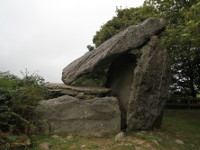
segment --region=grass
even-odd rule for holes
[[[36,135],[31,137],[32,145],[31,147],[26,149],[33,150],[40,150],[39,144],[43,142],[48,142],[50,145],[50,150],[92,150],[200,150],[200,110],[166,110],[164,114],[163,123],[162,128],[158,130],[148,131],[133,132],[128,134],[124,142],[115,142],[114,137],[116,135],[112,135],[105,137],[91,137],[89,136],[85,137],[81,137],[74,134],[66,133],[62,133],[56,134],[60,138],[53,138],[52,135],[54,134],[43,135],[45,134]],[[68,140],[65,138],[70,135],[74,138],[70,140]],[[179,141],[183,142],[183,144],[176,143]]]

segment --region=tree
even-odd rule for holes
[[[144,2],[148,5],[154,6],[160,12],[160,16],[168,20],[169,24],[162,38],[165,45],[170,54],[172,62],[172,66],[171,67],[173,75],[171,89],[172,94],[178,94],[184,96],[189,96],[196,97],[196,94],[200,92],[200,43],[199,45],[200,37],[200,15],[199,17],[200,11],[200,2],[197,0],[156,0],[152,0]]]

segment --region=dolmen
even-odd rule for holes
[[[50,91],[54,93],[57,97],[49,100],[45,100],[40,102],[35,111],[37,123],[39,128],[42,132],[71,132],[83,135],[95,135],[99,136],[118,132],[122,131],[147,130],[160,127],[162,122],[162,117],[167,98],[168,92],[170,74],[169,67],[169,60],[167,52],[160,42],[158,36],[166,27],[166,21],[162,19],[152,18],[148,18],[140,24],[130,26],[126,29],[117,34],[92,51],[88,52],[64,68],[62,74],[62,80],[65,84],[49,84],[48,87]],[[71,86],[71,84],[84,75],[92,73],[105,66],[108,68],[105,87]],[[138,57],[133,52],[139,49],[142,54]]]

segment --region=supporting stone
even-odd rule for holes
[[[153,36],[148,44],[144,50],[142,55],[138,62],[137,66],[134,71],[134,77],[130,92],[130,96],[127,115],[127,126],[128,131],[135,130],[148,130],[160,126],[163,111],[167,98],[168,94],[169,80],[170,71],[169,70],[169,62],[167,52],[161,45],[157,37]]]
[[[117,99],[114,97],[95,98],[90,100],[83,100],[66,95],[57,98],[48,100],[47,101],[43,101],[36,107],[35,113],[37,125],[40,129],[41,132],[73,132],[82,135],[92,135],[99,136],[107,134],[116,133],[120,132],[120,122],[121,118],[120,116],[120,112]]]

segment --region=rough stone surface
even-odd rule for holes
[[[57,135],[52,135],[51,138],[58,139],[59,139],[61,138]]]
[[[87,147],[87,145],[81,145],[80,148],[83,149]]]
[[[102,87],[90,86],[73,86],[67,85],[60,83],[49,83],[48,85],[47,83],[47,88],[49,88],[51,92],[56,93],[63,95],[77,96],[77,95],[81,93],[95,95],[103,95],[107,94],[111,92],[111,89],[106,88]]]
[[[184,143],[182,140],[178,139],[175,141],[177,144],[183,145]]]
[[[164,107],[167,99],[169,83],[169,68],[167,51],[161,46],[157,37],[153,36],[144,51],[138,62],[138,64],[134,71],[134,77],[130,95],[129,104],[127,115],[127,121],[128,131],[133,130],[147,130],[152,128],[157,127],[161,124],[161,120]]]
[[[129,27],[123,31],[114,36],[110,39],[104,42],[104,43],[94,50],[87,53],[78,59],[73,62],[63,69],[62,78],[62,79],[65,84],[69,84],[76,80],[79,77],[83,75],[91,72],[103,65],[107,64],[113,60],[116,57],[123,53],[125,53],[129,51],[139,47],[145,44],[150,38],[152,36],[159,33],[166,25],[166,21],[163,20],[163,19],[149,18],[142,23],[137,25],[133,25]]]
[[[117,99],[114,97],[95,98],[90,100],[82,100],[66,95],[58,98],[52,99],[46,101],[42,101],[36,109],[35,111],[36,115],[36,121],[41,131],[60,132],[72,132],[77,133],[83,135],[102,135],[120,131],[120,112]]]
[[[66,137],[66,140],[69,141],[73,141],[74,137],[73,139],[73,136],[70,135]]]
[[[127,126],[126,123],[126,118],[129,101],[130,91],[131,91],[131,87],[133,80],[133,73],[136,66],[136,56],[132,54],[122,54],[124,55],[120,56],[113,61],[110,66],[108,72],[107,83],[107,87],[111,88],[113,93],[117,98],[118,99],[121,112],[121,129],[124,130],[125,130]]]
[[[39,144],[40,149],[43,150],[49,150],[50,148],[50,143],[46,142],[42,142],[44,143]]]
[[[125,133],[123,132],[118,133],[115,137],[115,142],[124,142],[126,139]]]

